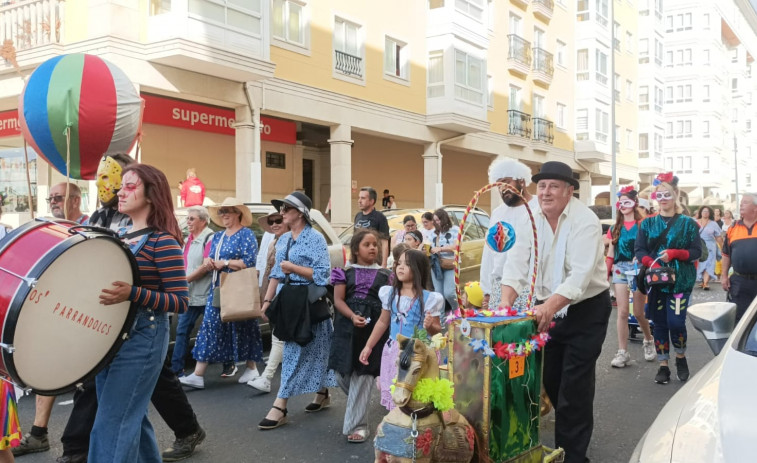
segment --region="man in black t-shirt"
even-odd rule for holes
[[[382,203],[382,207],[383,209],[387,209],[389,204],[389,199],[390,197],[388,188],[383,191]]]
[[[386,268],[389,250],[389,229],[386,217],[381,213],[375,210],[375,204],[377,200],[377,191],[371,187],[362,187],[359,193],[358,204],[361,211],[354,217],[354,225],[355,229],[364,228],[372,229],[378,232],[381,244],[381,252],[382,266]]]

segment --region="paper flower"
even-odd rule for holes
[[[656,186],[664,182],[669,184],[673,184],[674,180],[675,176],[674,178],[673,172],[668,172],[664,173],[658,174],[653,182],[653,186]]]
[[[478,338],[470,341],[469,345],[473,348],[474,352],[478,352],[482,350],[486,347],[488,347],[488,346],[487,342],[483,339],[478,339]]]
[[[431,337],[431,345],[435,348],[433,349],[439,350],[445,348],[447,343],[447,337],[441,333],[438,333]]]
[[[635,191],[635,187],[632,185],[628,185],[624,187],[620,189],[621,190],[617,192],[617,197],[619,197],[623,195],[627,195],[633,191]]]
[[[415,401],[426,403],[433,403],[436,409],[443,412],[454,408],[453,396],[454,394],[454,387],[452,382],[447,379],[439,378],[422,378],[417,383],[413,392],[412,397]]]

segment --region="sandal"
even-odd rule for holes
[[[320,411],[330,406],[330,397],[328,389],[326,389],[326,392],[319,391],[315,393],[318,395],[324,396],[324,399],[320,403],[314,402],[310,403],[305,407],[305,411],[311,413]]]
[[[347,441],[350,443],[363,443],[367,440],[370,433],[367,426],[359,426],[349,435],[347,437]]]
[[[277,406],[273,405],[272,408],[279,410],[283,415],[279,420],[273,420],[265,418],[259,423],[258,428],[262,430],[269,430],[277,428],[287,423],[287,409],[285,408],[283,409]]]

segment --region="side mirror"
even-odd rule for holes
[[[736,304],[727,302],[709,302],[692,305],[688,309],[688,316],[695,328],[702,333],[707,341],[709,346],[715,355],[719,353],[725,345],[735,326],[736,310]]]

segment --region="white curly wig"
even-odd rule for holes
[[[532,173],[530,168],[525,164],[514,159],[507,158],[495,161],[490,165],[489,172],[489,182],[493,183],[502,178],[521,179],[525,181],[525,187],[531,184]]]

